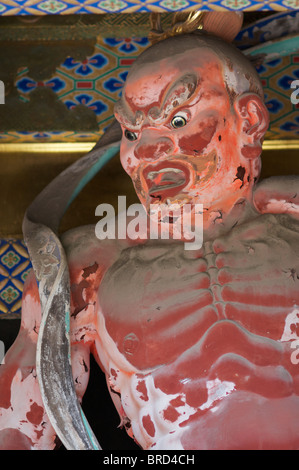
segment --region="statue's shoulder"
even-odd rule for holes
[[[61,236],[61,240],[67,257],[69,266],[75,266],[75,267],[92,265],[96,262],[99,266],[108,267],[119,258],[121,252],[129,246],[128,240],[118,240],[117,237],[112,237],[105,239],[99,239],[96,234],[95,225],[86,225],[70,229]]]
[[[295,176],[279,176],[271,177],[261,181],[256,187],[253,196],[253,201],[255,206],[259,213],[264,214],[287,214],[299,220],[299,176],[293,175]]]
[[[97,238],[95,234],[95,229],[94,225],[86,225],[84,226],[80,226],[69,230],[61,235],[61,241],[68,256],[75,255],[90,249],[92,247],[99,244],[99,240]]]

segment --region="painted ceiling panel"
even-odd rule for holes
[[[298,0],[278,0],[274,1],[268,0],[202,0],[198,1],[186,0],[108,0],[93,1],[95,0],[14,0],[5,0],[0,2],[0,15],[47,15],[52,14],[59,15],[82,14],[124,13],[151,12],[180,11],[190,9],[213,10],[244,10],[248,11],[261,10],[272,10],[280,11],[286,9],[295,9],[299,7]]]
[[[55,16],[60,22],[45,22],[45,17],[32,16],[34,23],[24,23],[24,18],[13,18],[9,23],[8,18],[0,17],[0,78],[5,84],[5,105],[0,107],[0,143],[25,142],[76,142],[97,141],[113,118],[114,105],[120,96],[129,68],[139,54],[149,46],[146,35],[150,29],[149,14],[119,15],[73,15],[64,22],[61,17]],[[290,99],[294,91],[291,87],[299,78],[299,12],[293,11],[267,16],[254,24],[245,26],[234,42],[246,54],[253,50],[254,59],[264,87],[266,101],[270,114],[270,127],[265,139],[297,139],[299,132],[298,101]],[[162,15],[165,25],[170,22],[171,14]],[[275,47],[274,54],[268,45],[273,43]],[[110,34],[114,23],[115,36]],[[291,45],[284,51],[290,37]]]

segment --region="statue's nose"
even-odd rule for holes
[[[156,160],[160,158],[164,158],[173,152],[174,147],[172,142],[170,138],[164,137],[156,138],[148,134],[145,136],[143,136],[138,144],[135,148],[134,152],[137,159],[142,160],[148,160],[146,161]]]

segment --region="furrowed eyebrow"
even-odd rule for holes
[[[132,130],[136,130],[140,129],[142,122],[144,119],[144,113],[140,111],[138,111],[134,114],[130,111],[123,97],[121,97],[119,101],[115,103],[114,109],[114,113],[116,118],[124,127],[128,127]]]
[[[188,101],[194,93],[197,87],[198,79],[195,75],[191,74],[187,74],[177,80],[166,94],[163,100],[160,108],[157,107],[153,108],[149,111],[149,115],[150,119],[155,121],[155,123],[159,123],[165,120],[172,113],[175,108],[180,107]]]
[[[187,101],[188,101],[195,92],[198,82],[198,77],[193,74],[186,74],[178,79],[166,93],[162,101],[161,107],[154,107],[149,110],[148,113],[149,118],[153,123],[158,124],[166,120],[176,107],[180,107]],[[138,111],[134,114],[132,113],[123,96],[122,96],[119,101],[115,103],[114,111],[116,119],[124,126],[132,130],[138,130],[140,129],[145,118],[144,112]]]

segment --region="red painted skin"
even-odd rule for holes
[[[142,67],[128,78],[122,103],[115,112],[124,128],[136,133],[137,139],[131,142],[124,136],[121,147],[121,162],[133,181],[138,195],[147,210],[152,202],[204,203],[204,243],[201,250],[187,251],[181,241],[119,240],[96,240],[94,227],[82,227],[67,233],[63,239],[69,261],[72,289],[71,333],[73,374],[78,396],[82,398],[88,382],[90,353],[94,355],[107,377],[112,397],[129,434],[145,449],[299,449],[299,389],[296,347],[299,329],[299,304],[298,199],[285,181],[274,187],[258,187],[253,198],[253,189],[260,167],[261,138],[268,125],[267,113],[260,96],[251,92],[242,94],[231,103],[223,79],[222,64],[211,51],[203,48],[195,66],[192,52]],[[0,448],[52,449],[55,445],[55,433],[44,411],[35,375],[35,350],[40,317],[40,310],[36,283],[32,275],[26,284],[23,300],[22,325],[19,335],[0,369]],[[187,124],[175,130],[171,124],[174,116],[184,116]]]

